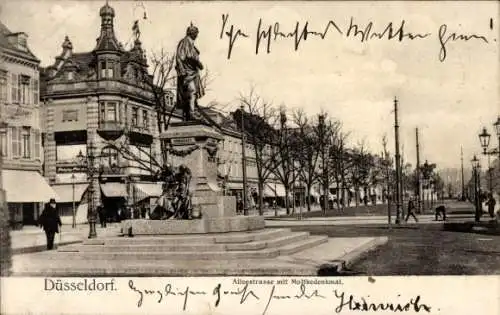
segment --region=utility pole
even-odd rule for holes
[[[390,175],[391,171],[390,170],[390,159],[389,154],[387,150],[387,140],[385,136],[385,134],[382,140],[383,146],[384,153],[383,151],[384,160],[386,175],[386,187],[387,207],[387,211],[389,228],[391,228],[391,198],[390,191],[391,193]]]
[[[417,201],[417,210],[420,215],[421,212],[421,177],[420,164],[420,160],[419,131],[418,126],[416,129],[416,169],[417,185],[416,189]]]
[[[464,173],[463,155],[463,148],[461,145],[461,181],[462,191],[462,195],[461,197],[462,201],[465,201],[465,190]]]
[[[394,100],[394,115],[395,123],[394,127],[395,129],[395,151],[396,173],[396,224],[400,224],[400,219],[402,207],[401,200],[401,160],[399,146],[399,134],[398,111],[398,101],[396,97]]]
[[[246,217],[248,214],[247,187],[247,183],[246,164],[246,140],[244,124],[244,107],[242,104],[240,108],[241,112],[241,122],[242,152],[242,165],[243,187],[243,212]]]

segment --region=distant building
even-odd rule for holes
[[[13,33],[6,26],[0,22],[0,45],[2,50],[0,68],[0,144],[1,158],[3,163],[2,172],[3,187],[6,192],[6,196],[11,224],[15,229],[27,224],[35,224],[43,202],[48,202],[50,198],[56,197],[55,193],[41,175],[43,158],[42,150],[39,95],[39,60],[30,50],[27,42],[28,36],[24,32]]]
[[[106,3],[99,11],[101,18],[101,29],[94,48],[86,52],[74,52],[71,40],[67,36],[62,44],[62,51],[53,64],[45,69],[42,74],[42,99],[45,112],[45,175],[58,194],[66,223],[71,220],[74,202],[78,208],[76,216],[78,222],[85,222],[87,218],[87,199],[88,184],[92,184],[94,205],[102,203],[107,210],[110,218],[115,218],[127,207],[143,202],[149,202],[152,197],[157,197],[161,191],[161,186],[156,184],[150,171],[141,166],[151,166],[151,157],[159,157],[159,139],[153,93],[147,80],[147,62],[140,38],[136,36],[132,47],[127,50],[117,39],[114,32],[114,24],[115,10]],[[91,183],[87,177],[87,170],[77,158],[86,155],[95,157],[94,168],[98,170],[95,181]],[[134,154],[138,158],[128,159],[114,147],[123,148]]]

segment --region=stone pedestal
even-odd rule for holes
[[[134,235],[211,233],[254,230],[265,228],[264,218],[259,216],[236,216],[236,200],[234,196],[223,196],[222,191],[217,184],[217,155],[218,143],[224,138],[221,134],[209,126],[194,122],[182,122],[180,123],[172,123],[167,131],[159,136],[162,141],[166,141],[171,150],[169,154],[177,157],[174,166],[182,164],[186,166],[191,170],[192,176],[190,187],[192,198],[193,207],[198,207],[202,215],[202,219],[188,220],[163,220],[159,221],[145,220],[128,220],[123,222],[123,233],[127,233],[130,226]]]

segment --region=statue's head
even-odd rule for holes
[[[199,33],[199,32],[198,28],[191,23],[189,27],[187,28],[186,35],[190,37],[191,39],[195,40],[197,37]]]

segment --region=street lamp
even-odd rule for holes
[[[500,166],[500,115],[496,121],[493,125],[497,134],[499,146],[499,148],[494,148],[488,151],[488,149],[490,142],[491,134],[489,134],[487,130],[484,126],[479,136],[480,143],[483,149],[483,154],[488,156],[488,162],[489,184],[489,191],[492,192],[493,188],[492,178],[493,168],[490,163],[490,156],[494,155],[498,155],[498,162]]]
[[[72,228],[76,228],[76,215],[75,198],[75,182],[76,178],[75,173],[75,168],[73,168],[71,177],[72,185]]]
[[[242,142],[241,140],[242,146],[242,165],[243,187],[243,212],[246,217],[248,215],[247,194],[247,184],[246,163],[246,139],[244,123],[244,105],[242,104],[240,108],[241,112],[241,134]]]
[[[476,211],[475,212],[475,221],[478,222],[480,221],[480,217],[482,213],[482,210],[480,206],[480,198],[478,188],[478,170],[480,166],[479,162],[480,162],[476,155],[475,154],[473,158],[471,161],[473,171],[474,187],[474,199]]]
[[[86,155],[83,155],[81,151],[80,151],[76,158],[80,161],[80,165],[85,166],[89,182],[88,191],[88,212],[89,232],[88,239],[97,238],[96,225],[97,219],[97,215],[93,200],[94,194],[94,176],[97,171],[94,165],[95,156],[94,155],[94,146],[92,142],[88,142]]]

